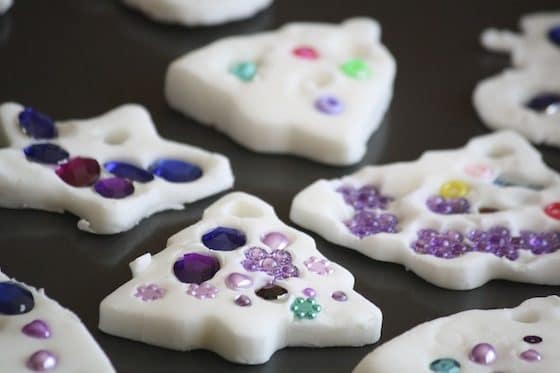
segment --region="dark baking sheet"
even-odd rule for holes
[[[230,158],[236,177],[235,189],[252,193],[273,204],[281,218],[287,223],[290,203],[295,193],[318,178],[333,178],[347,174],[364,165],[416,159],[424,150],[462,146],[470,137],[488,132],[475,115],[470,102],[473,86],[480,79],[498,72],[508,65],[509,58],[484,52],[478,45],[478,34],[486,27],[515,28],[520,15],[531,11],[552,9],[559,4],[552,0],[501,1],[474,0],[466,1],[278,0],[274,6],[254,19],[218,27],[190,29],[156,24],[120,5],[117,0],[17,0],[14,8],[0,19],[0,101],[15,101],[34,106],[58,119],[92,117],[128,101],[143,104],[150,110],[163,136],[225,154]],[[379,19],[383,27],[383,40],[397,58],[398,72],[393,103],[382,127],[369,143],[369,152],[359,166],[344,168],[332,168],[289,156],[261,155],[249,152],[215,131],[184,118],[167,107],[162,93],[164,73],[169,62],[184,53],[221,37],[271,29],[290,21],[339,21],[358,14]],[[374,347],[313,349],[290,348],[277,352],[268,364],[248,367],[231,364],[209,351],[181,352],[170,351],[102,334],[97,329],[98,305],[102,298],[130,278],[128,262],[148,251],[154,253],[163,249],[169,236],[199,219],[204,208],[219,197],[214,197],[189,206],[186,211],[162,213],[145,221],[131,232],[115,236],[100,237],[77,231],[75,217],[35,211],[0,210],[0,266],[7,274],[33,285],[46,288],[49,295],[79,315],[108,354],[119,372],[322,372],[348,372]],[[355,252],[328,243],[313,234],[322,253],[350,269],[356,275],[356,289],[384,311],[383,342],[424,321],[466,309],[515,306],[526,298],[558,293],[560,288],[494,281],[479,289],[467,292],[449,291],[432,286],[398,265],[376,262]],[[560,153],[555,149],[541,148],[547,163],[556,169],[560,168]]]

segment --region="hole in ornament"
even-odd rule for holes
[[[284,288],[278,285],[274,284],[268,284],[260,288],[254,293],[259,297],[265,300],[273,301],[287,299],[288,297],[288,291]]]
[[[230,208],[229,214],[236,217],[241,218],[258,218],[263,216],[262,211],[257,207],[246,202],[243,201],[233,204]]]
[[[106,144],[113,145],[120,145],[127,141],[130,136],[128,132],[124,130],[116,130],[109,133],[105,136],[104,141]]]
[[[536,312],[531,310],[529,311],[518,311],[513,313],[512,318],[515,321],[523,323],[535,323],[539,321],[540,321],[540,315]]]
[[[497,146],[497,147],[490,149],[487,155],[492,158],[503,158],[511,155],[515,152],[512,148],[505,146]]]
[[[332,85],[335,79],[332,73],[327,71],[315,71],[309,74],[303,81],[304,87],[305,87],[313,91],[322,90]]]
[[[196,253],[186,253],[176,261],[173,266],[173,271],[177,279],[183,283],[194,284],[200,284],[213,278],[220,269],[220,264],[217,258],[213,256]]]

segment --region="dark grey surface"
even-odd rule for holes
[[[347,0],[338,2],[321,0],[278,0],[273,7],[252,20],[211,28],[189,29],[155,24],[111,0],[17,0],[14,8],[0,19],[0,101],[15,101],[34,106],[58,119],[91,117],[127,102],[136,102],[148,106],[163,136],[225,154],[231,159],[236,177],[236,189],[252,193],[273,204],[281,218],[287,222],[290,202],[294,194],[318,178],[332,178],[347,174],[363,165],[415,159],[425,150],[462,146],[470,137],[488,132],[476,117],[470,103],[471,89],[479,79],[496,73],[508,64],[508,58],[484,52],[478,45],[478,34],[487,26],[515,28],[520,15],[531,11],[550,9],[559,3],[551,0],[501,1],[494,0],[446,1]],[[215,131],[180,116],[167,107],[162,94],[164,72],[169,62],[182,54],[223,36],[271,29],[290,21],[339,21],[355,15],[374,16],[383,25],[383,39],[398,60],[398,71],[394,101],[384,124],[370,142],[368,155],[357,167],[334,168],[287,156],[260,155],[249,152]],[[119,372],[338,372],[348,372],[374,347],[314,349],[290,348],[277,352],[267,365],[246,367],[230,364],[211,352],[199,351],[184,353],[166,350],[105,335],[97,331],[98,305],[102,298],[130,278],[128,262],[148,251],[154,253],[164,249],[168,236],[199,219],[203,211],[216,197],[189,206],[186,211],[161,213],[147,220],[130,232],[112,237],[97,237],[76,230],[77,217],[34,211],[16,211],[0,209],[0,266],[6,273],[30,284],[46,288],[49,295],[79,315],[108,354]],[[376,262],[357,253],[328,243],[313,234],[323,255],[351,269],[355,276],[357,289],[384,311],[383,342],[424,321],[466,309],[514,306],[529,297],[558,293],[559,288],[494,281],[479,289],[467,292],[447,291],[431,285],[397,265]],[[541,148],[548,164],[558,169],[560,165],[558,150]]]

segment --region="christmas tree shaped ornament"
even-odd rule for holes
[[[207,26],[220,24],[252,17],[257,13],[271,5],[274,0],[208,0],[204,1],[196,0],[123,0],[125,4],[140,11],[155,21],[179,24],[187,26]]]
[[[133,278],[102,301],[100,308],[100,329],[110,334],[176,350],[210,349],[230,361],[245,364],[260,364],[266,362],[276,350],[289,346],[358,346],[373,343],[380,338],[382,315],[378,308],[353,290],[354,278],[347,270],[323,257],[317,249],[312,238],[282,223],[276,216],[272,207],[255,197],[242,193],[233,193],[224,197],[208,208],[200,222],[181,231],[169,239],[166,249],[155,255],[145,254],[131,263]]]
[[[560,342],[558,330],[560,329],[560,298],[556,296],[529,299],[517,307],[510,309],[482,310],[472,310],[441,318],[420,325],[384,344],[373,351],[355,368],[354,373],[382,373],[405,372],[447,373],[477,373],[496,372],[541,373],[556,372],[560,363],[560,356],[557,352],[557,346]]]
[[[396,68],[394,59],[380,40],[380,25],[370,18],[349,19],[341,24],[301,23],[289,24],[276,31],[247,36],[225,38],[199,50],[193,51],[173,62],[168,69],[165,87],[165,93],[170,106],[206,125],[214,126],[248,148],[257,152],[291,154],[334,165],[346,165],[358,162],[364,155],[369,137],[377,130],[391,100]]]
[[[194,147],[162,139],[157,133],[148,112],[139,105],[124,105],[96,118],[85,120],[74,120],[56,123],[50,117],[31,108],[26,108],[14,103],[0,104],[0,126],[7,138],[9,147],[0,149],[0,206],[11,208],[30,208],[59,212],[68,211],[80,217],[78,228],[96,234],[113,234],[131,229],[143,219],[157,212],[172,209],[183,209],[184,205],[220,192],[233,186],[233,178],[228,159],[222,156],[210,153]]]
[[[557,269],[560,264],[560,176],[544,164],[539,153],[525,139],[513,132],[500,132],[472,139],[465,147],[456,150],[428,151],[418,161],[376,166],[367,166],[354,174],[337,180],[320,180],[307,187],[296,196],[292,204],[290,216],[294,222],[341,246],[351,248],[377,260],[400,263],[426,280],[441,287],[464,290],[478,287],[493,279],[500,279],[541,284],[560,285],[560,274]]]
[[[92,373],[106,373],[115,372],[109,360],[77,316],[46,296],[43,290],[38,290],[19,282],[10,279],[0,271],[0,323],[1,327],[0,340],[0,350],[2,354],[0,361],[0,372],[37,372],[50,371],[60,373],[73,373],[77,372]]]

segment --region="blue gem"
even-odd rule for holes
[[[448,358],[444,358],[433,361],[430,365],[430,371],[437,373],[460,373],[460,363],[454,359]]]
[[[124,162],[115,161],[111,161],[104,164],[105,170],[110,173],[121,178],[127,179],[138,182],[145,183],[153,180],[153,175],[149,172],[132,164]]]
[[[246,244],[246,237],[244,233],[238,230],[233,228],[221,227],[217,227],[202,236],[202,241],[205,246],[213,250],[222,251],[231,251],[243,246]]]
[[[191,182],[201,177],[202,175],[202,169],[194,164],[178,160],[168,159],[162,159],[153,163],[148,170],[153,174],[170,182]]]
[[[533,110],[541,113],[550,114],[550,115],[560,111],[560,94],[550,93],[543,93],[545,94],[540,94],[530,99],[526,104],[527,107]]]
[[[548,35],[550,40],[555,44],[560,47],[560,24],[552,27],[549,31]]]
[[[7,315],[17,315],[24,314],[31,311],[35,305],[33,296],[31,292],[22,286],[12,281],[7,281],[3,282],[0,282],[0,314]]]
[[[236,76],[241,80],[245,82],[249,82],[253,79],[257,72],[257,65],[253,62],[241,62],[231,67],[230,72]]]
[[[28,107],[19,113],[19,123],[20,127],[25,134],[36,139],[51,139],[57,137],[58,133],[53,120],[46,115],[33,109]]]
[[[48,143],[39,143],[30,145],[24,148],[24,153],[26,157],[29,161],[45,164],[57,164],[60,162],[69,158],[69,153],[65,150],[59,146],[54,144]]]

